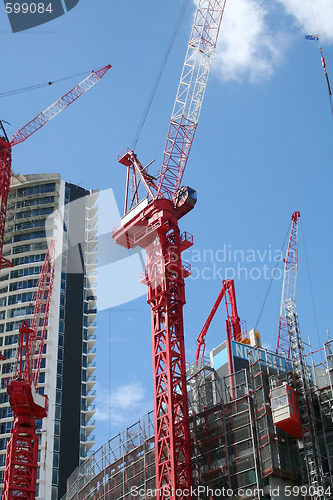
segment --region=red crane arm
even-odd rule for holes
[[[47,416],[48,396],[37,393],[37,387],[46,329],[47,324],[54,277],[54,243],[52,239],[43,264],[37,290],[33,319],[30,328],[25,321],[20,326],[19,346],[16,366],[12,378],[7,385],[7,393],[14,417],[14,422],[10,440],[7,445],[3,493],[3,500],[11,500],[15,498],[24,498],[28,500],[34,500],[36,496],[36,488],[38,453],[38,446],[39,440],[36,431],[35,419],[41,419]]]
[[[196,353],[195,364],[197,364],[200,358],[203,357],[205,349],[205,338],[210,325],[222,300],[226,296],[226,292],[228,292],[231,308],[231,318],[229,314],[227,299],[226,301],[227,317],[227,334],[230,335],[232,326],[234,340],[241,341],[241,332],[240,319],[238,315],[235,292],[234,280],[230,280],[223,280],[223,285],[221,290],[205,323],[198,337],[197,342],[198,344]]]
[[[14,135],[10,143],[0,120],[0,269],[6,267],[11,266],[10,262],[6,259],[2,257],[4,234],[8,195],[10,187],[11,172],[12,152],[12,147],[24,141],[84,93],[100,80],[111,67],[110,64],[94,72],[88,77],[57,101],[31,121]]]
[[[31,385],[32,383],[37,391],[40,368],[47,325],[54,278],[54,269],[55,247],[54,239],[49,243],[49,247],[43,263],[37,289],[33,318],[31,322],[30,328],[25,320],[20,326],[20,336],[18,356],[15,370],[13,374],[13,379],[23,379]]]
[[[12,147],[24,141],[39,129],[82,95],[101,79],[112,66],[108,65],[100,69],[92,72],[89,76],[58,100],[42,112],[16,133],[11,140],[10,144]]]
[[[298,257],[298,220],[300,216],[300,211],[295,211],[292,215],[292,222],[288,245],[286,254],[284,270],[283,286],[282,291],[280,311],[278,331],[278,336],[276,353],[290,355],[290,346],[288,329],[286,320],[285,301],[290,298],[295,299],[297,277]]]
[[[171,118],[163,159],[157,194],[165,198],[174,199],[181,184],[184,172],[196,130],[215,48],[224,11],[226,0],[199,0],[191,35]]]

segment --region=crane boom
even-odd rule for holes
[[[163,159],[157,194],[165,198],[174,199],[181,185],[182,179],[196,130],[208,79],[210,69],[224,11],[226,0],[200,0],[198,5],[177,93],[171,118],[168,133]]]
[[[287,299],[295,299],[297,277],[298,257],[298,220],[300,216],[300,211],[295,211],[292,215],[291,219],[292,223],[291,228],[286,256],[284,260],[285,265],[284,268],[284,273],[282,293],[279,319],[278,334],[276,353],[279,354],[283,354],[290,355],[290,345],[288,329],[286,317],[285,304]]]
[[[24,498],[28,500],[34,500],[36,492],[37,466],[38,458],[38,437],[36,433],[35,419],[40,419],[47,416],[47,409],[48,399],[46,395],[41,395],[36,392],[38,383],[44,342],[47,325],[54,278],[54,267],[55,245],[54,240],[52,240],[44,260],[39,280],[33,317],[30,328],[26,320],[20,326],[17,359],[12,378],[7,386],[7,391],[14,418],[14,424],[7,447],[4,479],[3,500],[11,500],[15,498]]]
[[[228,292],[231,308],[231,317],[229,317],[229,313],[227,299],[226,301],[227,315],[227,334],[230,334],[233,329],[233,337],[235,341],[241,342],[242,338],[241,332],[240,319],[238,315],[237,308],[235,291],[234,280],[230,279],[231,280],[223,280],[223,285],[208,317],[198,337],[197,342],[198,344],[196,353],[195,364],[197,365],[200,358],[204,356],[205,346],[205,338],[210,325],[221,302],[224,296],[226,300],[226,292]]]
[[[21,329],[27,329],[32,330],[28,336],[28,350],[25,351],[22,341],[19,344],[19,354],[13,375],[13,379],[22,378],[27,381],[29,385],[33,383],[36,391],[38,382],[43,349],[48,318],[54,278],[55,241],[51,240],[48,250],[43,263],[36,293],[35,300],[34,314],[31,323],[30,329],[25,321],[21,324]],[[25,356],[25,361],[22,360]]]
[[[24,141],[83,94],[102,78],[111,67],[111,65],[108,65],[94,72],[79,84],[22,128],[14,135],[11,141],[9,141],[2,123],[0,120],[0,269],[11,266],[10,262],[2,256],[8,195],[10,188],[12,153],[12,147]]]
[[[87,91],[101,79],[111,67],[111,65],[107,65],[100,69],[92,72],[89,76],[67,93],[42,112],[16,133],[11,140],[10,143],[12,147],[24,141],[53,118]]]

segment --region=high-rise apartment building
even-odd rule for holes
[[[67,477],[86,457],[94,443],[93,432],[94,398],[95,343],[97,242],[96,237],[97,210],[96,203],[98,191],[90,191],[62,180],[59,174],[13,175],[9,194],[3,255],[13,263],[14,267],[2,270],[0,276],[0,348],[6,359],[1,365],[0,382],[0,483],[3,484],[6,447],[9,438],[13,420],[6,391],[6,381],[11,375],[17,349],[19,322],[32,316],[34,297],[42,265],[50,239],[55,240],[55,276],[48,324],[39,380],[39,393],[48,395],[49,401],[48,417],[36,424],[39,434],[39,459],[37,481],[37,499],[54,500],[61,497],[65,490]]]

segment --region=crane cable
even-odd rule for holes
[[[13,90],[0,93],[0,98],[3,97],[7,97],[23,93],[53,85],[54,84],[77,77],[91,73],[91,70],[87,70],[83,72],[82,72],[72,75],[59,79],[52,81],[47,82],[43,82],[33,85]]]
[[[270,281],[265,295],[262,306],[259,313],[255,326],[255,329],[257,329],[261,316],[267,300],[272,284],[275,274],[276,271],[279,264],[282,260],[277,260],[275,267],[272,273]],[[283,252],[288,235],[290,231],[291,222],[290,222],[287,229],[280,251],[282,253],[279,255],[283,255]]]
[[[313,309],[316,328],[317,333],[317,337],[319,344],[319,346],[323,344],[321,338],[318,324],[318,320],[313,291],[312,282],[310,274],[310,270],[309,265],[307,253],[305,242],[304,231],[302,221],[301,219],[301,230],[304,249],[305,258],[308,276],[309,284]]]
[[[189,0],[184,0],[184,1],[173,30],[165,53],[152,88],[140,122],[138,128],[134,137],[132,149],[134,151],[136,147],[144,125],[152,104],[158,86],[165,68],[168,59],[173,46],[181,24],[187,7],[189,3]]]
[[[318,42],[319,49],[321,56],[321,60],[324,71],[325,76],[328,90],[329,99],[331,111],[332,116],[333,116],[333,112],[332,93],[331,88],[329,80],[327,71],[326,64],[323,53],[319,37],[317,24],[315,15],[313,7],[312,0],[309,0],[310,5],[314,24],[316,34],[312,39],[308,36],[305,37],[312,40],[317,40]]]

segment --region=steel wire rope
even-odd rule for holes
[[[136,147],[143,128],[145,123],[153,101],[160,81],[173,46],[181,24],[187,7],[189,3],[189,0],[184,0],[184,1],[177,19],[171,35],[166,51],[164,55],[154,83],[152,88],[140,122],[132,143],[133,144],[132,149],[134,151]]]
[[[318,40],[318,45],[320,52],[321,56],[322,66],[323,66],[326,80],[328,89],[329,99],[332,117],[333,115],[333,108],[332,97],[332,93],[331,89],[327,72],[326,65],[321,45],[319,38],[319,35],[317,23],[312,2],[312,0],[309,0],[310,5],[316,34],[318,37],[317,42]]]
[[[305,258],[308,275],[311,297],[315,321],[317,333],[317,338],[319,345],[320,347],[322,343],[322,342],[319,329],[317,313],[315,303],[312,284],[308,259],[306,246],[305,243],[304,231],[302,221],[301,222],[301,230],[303,243]]]
[[[86,70],[86,71],[78,73],[62,78],[53,81],[43,82],[25,87],[0,93],[0,97],[7,97],[39,89],[48,86],[77,77],[88,74],[96,70]]]
[[[273,271],[267,290],[264,298],[262,306],[259,313],[258,318],[255,325],[255,329],[257,329],[262,313],[264,308],[271,288],[275,273],[280,262],[280,260],[278,260]],[[288,235],[290,231],[291,221],[288,226],[287,231],[284,238],[281,249],[281,255],[282,255]]]

